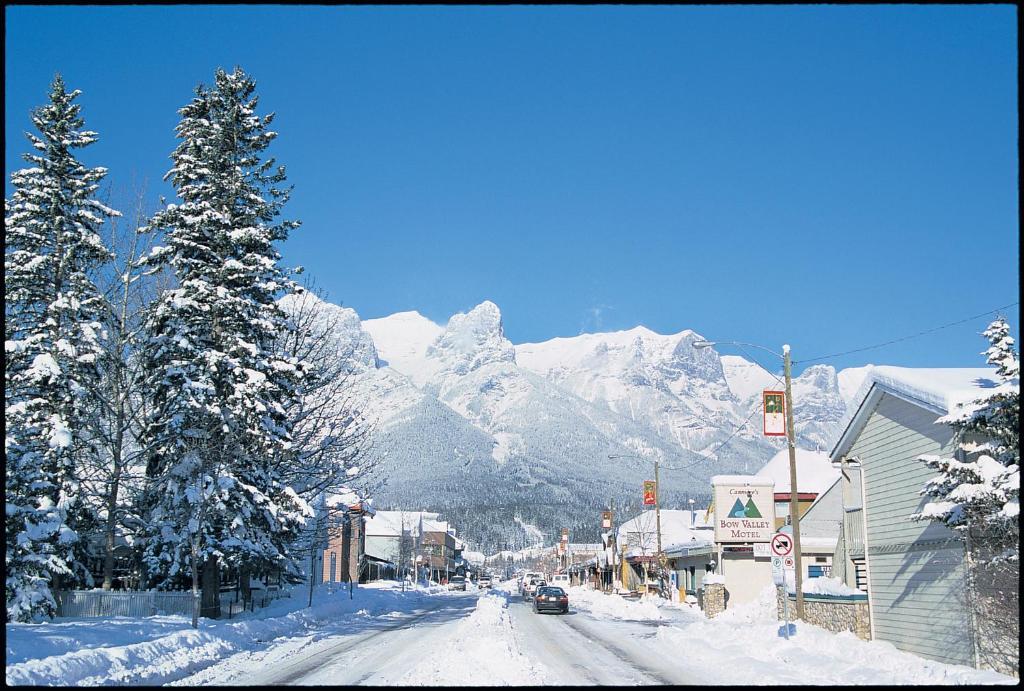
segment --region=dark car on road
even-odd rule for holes
[[[555,611],[563,614],[568,612],[568,597],[566,593],[562,588],[553,586],[543,586],[538,588],[534,598],[534,612]]]

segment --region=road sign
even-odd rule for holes
[[[771,551],[774,556],[786,556],[791,554],[793,547],[792,537],[785,533],[776,533],[771,540]]]
[[[603,511],[602,514],[602,528],[606,530],[611,528],[612,516],[611,511]]]
[[[790,570],[794,569],[795,563],[794,557],[790,556],[784,556],[783,559],[783,564],[784,568]]]
[[[774,556],[771,558],[772,568],[772,575],[774,584],[780,586],[784,584],[783,557]]]

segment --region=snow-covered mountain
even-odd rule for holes
[[[765,440],[760,431],[760,391],[775,382],[774,377],[741,358],[692,347],[702,337],[690,330],[663,336],[643,327],[514,346],[504,335],[499,307],[487,300],[466,313],[455,314],[443,327],[412,311],[361,322],[353,310],[322,303],[321,310],[335,321],[338,352],[350,351],[356,375],[352,390],[375,429],[373,452],[386,485],[378,491],[377,505],[439,510],[463,530],[464,537],[490,548],[530,542],[521,525],[533,525],[550,534],[569,526],[579,538],[594,530],[599,511],[613,499],[622,511],[638,503],[640,482],[653,478],[653,459],[663,462],[661,500],[666,507],[707,493],[711,474],[755,470],[773,456],[782,442]],[[802,445],[825,447],[846,409],[836,372],[829,366],[811,367],[793,381],[798,437]]]

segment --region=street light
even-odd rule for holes
[[[655,494],[654,492],[656,517],[657,545],[659,585],[660,590],[663,585],[664,575],[663,573],[667,560],[662,550],[662,546],[660,516],[660,507],[659,496],[660,492],[659,471],[659,463],[656,457],[654,460],[655,480]],[[641,460],[648,460],[643,457],[633,455],[609,454],[608,459],[625,458],[633,458]]]
[[[702,349],[716,345],[728,345],[747,346],[761,349],[781,358],[784,364],[786,421],[790,468],[790,520],[792,527],[795,557],[796,614],[798,618],[803,619],[802,565],[799,522],[796,459],[795,437],[791,385],[791,365],[790,346],[784,343],[782,355],[760,345],[742,342],[698,340],[692,344],[694,348]]]

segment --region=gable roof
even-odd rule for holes
[[[1001,382],[994,368],[910,368],[886,366],[875,366],[866,376],[857,393],[852,400],[851,412],[844,417],[843,432],[828,456],[836,461],[847,452],[865,424],[878,399],[884,394],[892,395],[938,415],[944,415],[956,410],[960,406],[987,395],[1000,386]]]
[[[811,492],[820,494],[827,490],[839,477],[841,471],[832,467],[829,457],[824,453],[797,447],[796,454],[798,493]],[[759,477],[774,479],[774,493],[791,493],[789,451],[785,448],[776,453],[755,475]]]

